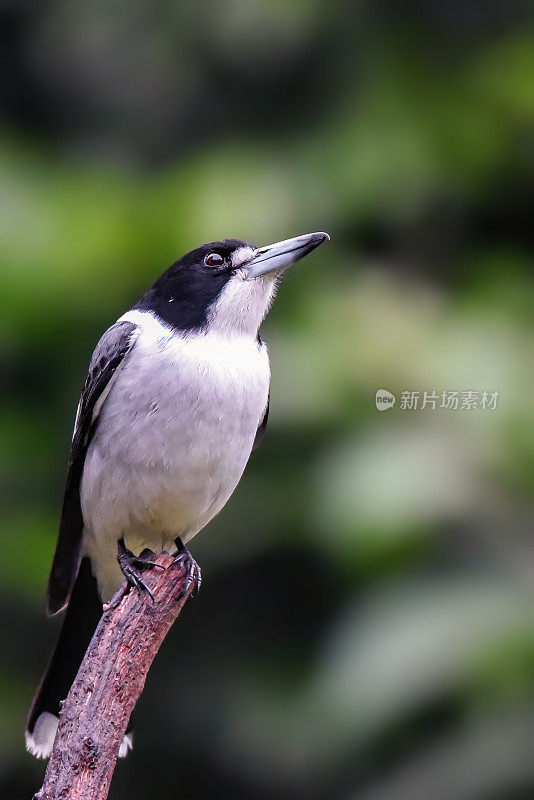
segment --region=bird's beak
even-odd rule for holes
[[[323,231],[299,236],[256,249],[254,256],[245,266],[249,270],[246,279],[250,280],[264,274],[273,272],[280,274],[296,261],[305,256],[321,244],[330,239],[329,235]]]

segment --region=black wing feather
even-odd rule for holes
[[[258,449],[262,442],[266,432],[267,425],[269,413],[270,398],[270,394],[269,394],[265,411],[262,419],[257,429],[252,449],[254,451]]]
[[[136,325],[129,322],[119,322],[110,327],[103,336],[96,347],[91,360],[87,377],[81,395],[70,453],[59,534],[48,585],[48,610],[50,614],[55,614],[67,605],[77,575],[81,558],[81,543],[83,528],[83,521],[79,490],[87,449],[97,423],[94,413],[95,407],[116,371],[135,341],[133,335]]]

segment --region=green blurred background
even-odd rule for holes
[[[235,236],[261,244],[313,230],[328,230],[333,241],[288,274],[263,332],[270,346],[273,376],[269,434],[228,506],[191,547],[203,567],[204,585],[164,644],[137,709],[135,751],[117,767],[110,798],[130,798],[332,800],[522,800],[534,797],[533,444],[531,229],[533,200],[534,44],[529,4],[502,0],[429,2],[222,2],[6,0],[0,6],[2,57],[0,68],[0,217],[2,402],[0,464],[2,493],[0,716],[0,797],[28,799],[40,784],[44,765],[24,753],[23,718],[57,633],[58,621],[45,619],[43,594],[53,551],[74,411],[90,354],[101,333],[171,261],[204,241]],[[500,391],[497,410],[480,411],[375,410],[376,389]]]

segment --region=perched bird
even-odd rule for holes
[[[125,577],[139,590],[148,590],[141,573],[151,565],[145,553],[165,551],[183,556],[186,544],[223,508],[239,482],[249,458],[265,431],[269,409],[270,368],[267,348],[258,330],[273,300],[281,275],[289,266],[330,238],[326,233],[311,233],[259,248],[233,238],[204,245],[177,260],[125,314],[103,334],[93,354],[78,407],[70,454],[59,535],[48,585],[48,610],[51,615],[68,608],[57,646],[30,709],[26,734],[27,749],[37,757],[49,757],[55,738],[61,701],[66,697],[102,613],[102,603],[109,601]],[[126,733],[118,754],[124,756],[132,745],[131,733]]]

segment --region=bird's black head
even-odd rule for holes
[[[172,327],[183,331],[209,329],[228,334],[256,334],[273,298],[278,279],[288,266],[327,239],[327,234],[309,234],[260,248],[238,239],[229,239],[208,243],[186,254],[172,265],[140,299],[135,308],[152,312]]]

